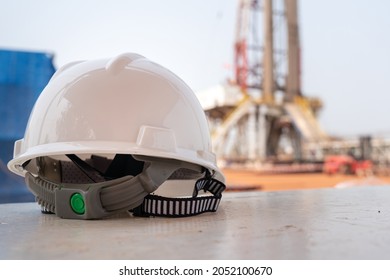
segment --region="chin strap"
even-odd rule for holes
[[[222,193],[226,188],[223,183],[215,179],[206,177],[198,180],[197,181],[194,188],[194,193],[192,197],[186,198],[176,198],[164,197],[150,194],[146,197],[141,205],[131,211],[136,216],[151,216],[174,217],[185,217],[192,216],[207,212],[216,212],[222,197]],[[207,191],[213,194],[213,196],[202,196],[198,197],[198,192],[203,189],[205,192]]]
[[[128,175],[120,178],[96,183],[70,184],[57,184],[27,172],[25,178],[26,184],[35,196],[37,201],[45,212],[51,212],[62,218],[79,219],[99,219],[116,213],[131,210],[136,216],[153,216],[182,217],[195,215],[206,212],[216,212],[225,187],[223,183],[211,177],[207,170],[205,177],[198,180],[195,185],[193,197],[187,198],[170,198],[158,196],[151,194],[177,170],[187,165],[179,161],[162,159],[148,162],[142,172],[135,176]],[[200,190],[209,191],[214,196],[197,196]]]

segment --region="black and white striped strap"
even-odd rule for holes
[[[132,211],[134,216],[152,216],[175,217],[185,217],[192,216],[207,212],[216,212],[222,197],[222,193],[226,187],[223,183],[215,179],[209,178],[201,178],[195,184],[193,197],[185,198],[176,198],[164,197],[150,194],[146,196],[143,203]],[[202,196],[198,197],[198,192],[203,189],[205,192],[207,191],[213,194],[213,196]]]

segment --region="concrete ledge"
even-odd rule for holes
[[[0,205],[0,259],[390,259],[390,202],[390,186],[360,187],[341,189],[326,189],[272,192],[245,192],[225,194],[217,213],[211,213],[192,217],[175,219],[165,218],[140,218],[124,215],[105,220],[87,221],[60,219],[53,215],[44,215],[40,213],[40,208],[34,203],[6,204]]]

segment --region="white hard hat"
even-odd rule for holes
[[[123,184],[123,177],[128,176],[131,183],[128,187],[143,174],[151,183],[144,182],[136,201],[122,207],[116,207],[122,209],[141,205],[144,197],[153,192],[165,181],[179,170],[187,170],[186,174],[200,173],[206,175],[206,185],[210,185],[209,179],[219,183],[224,190],[224,178],[217,166],[215,156],[211,150],[210,136],[205,115],[193,91],[177,76],[165,68],[137,54],[129,53],[120,55],[112,59],[76,62],[66,65],[57,71],[39,97],[31,113],[24,138],[15,142],[14,157],[8,164],[8,168],[15,173],[26,177],[27,184],[41,205],[60,216],[67,218],[100,218],[112,213],[103,205],[99,205],[97,210],[87,209],[99,195],[114,186],[118,180]],[[98,185],[93,198],[88,192],[93,188],[84,186],[91,183],[79,178],[85,176]],[[165,211],[166,216],[180,216],[176,208],[173,212]],[[131,169],[132,165],[141,172],[130,171],[122,173],[118,170]],[[73,199],[71,208],[61,205],[68,203],[66,199]],[[72,207],[78,203],[82,210],[75,212]],[[182,211],[186,215],[197,214],[187,210]],[[160,200],[161,209],[169,208],[170,202],[165,207]],[[104,176],[108,169],[113,176]],[[117,166],[124,163],[130,167]],[[157,215],[164,214],[154,212],[148,211]],[[218,190],[218,197],[223,190]],[[46,198],[49,194],[51,202]],[[80,194],[75,198],[74,193]]]

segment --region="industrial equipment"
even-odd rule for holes
[[[227,165],[233,163],[258,166],[268,162],[288,161],[293,162],[303,162],[316,160],[318,151],[317,146],[328,138],[317,121],[317,113],[322,106],[322,102],[318,99],[306,97],[301,91],[300,74],[300,55],[299,32],[297,9],[297,0],[280,1],[272,0],[240,0],[238,6],[234,52],[234,78],[232,82],[198,93],[200,99],[211,123],[213,147],[219,159]],[[305,148],[309,142],[310,149]]]

